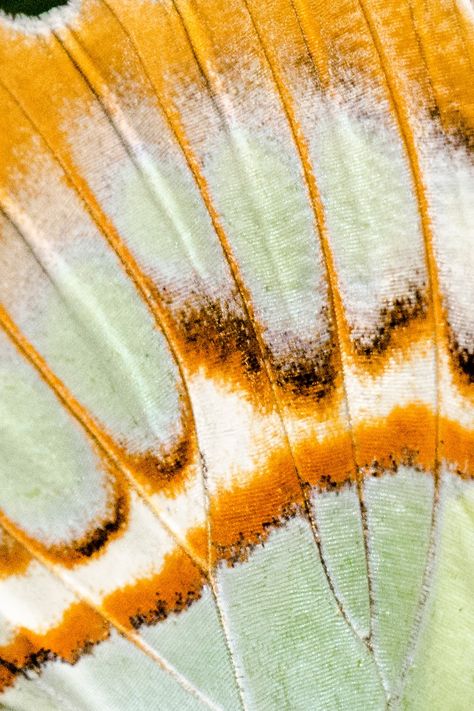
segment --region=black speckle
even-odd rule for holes
[[[405,327],[410,321],[426,317],[427,309],[426,297],[421,289],[416,288],[409,291],[409,295],[402,297],[395,298],[391,303],[387,302],[380,311],[379,324],[373,333],[364,338],[356,339],[354,345],[356,352],[360,355],[369,358],[374,355],[383,353],[389,347],[393,332],[397,329]]]
[[[330,340],[318,348],[309,343],[305,346],[297,344],[291,349],[291,355],[284,360],[274,362],[278,385],[283,388],[289,388],[295,395],[315,397],[317,401],[328,395],[334,387],[337,373],[334,358],[335,344]]]
[[[124,521],[124,503],[121,498],[117,503],[114,514],[114,518],[95,530],[91,538],[84,544],[77,548],[77,552],[82,555],[88,557],[102,548],[107,541],[111,534],[115,533],[121,526]]]
[[[474,383],[474,353],[469,351],[467,348],[461,348],[457,342],[453,341],[451,347],[451,352],[456,361],[459,368],[470,384]]]

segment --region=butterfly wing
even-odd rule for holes
[[[75,0],[38,6],[4,1],[0,21],[0,210],[2,449],[0,500],[0,702],[13,709],[285,709],[471,708],[474,699],[471,585],[473,528],[472,289],[473,12],[466,3],[342,0],[329,6],[313,0],[192,0]]]

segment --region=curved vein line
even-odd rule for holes
[[[331,578],[322,548],[321,539],[319,528],[311,510],[311,503],[305,486],[298,469],[281,409],[274,379],[271,370],[264,355],[265,351],[264,345],[251,303],[251,299],[247,292],[235,261],[232,256],[232,251],[224,231],[217,218],[217,213],[213,207],[209,211],[212,219],[212,213],[216,215],[213,223],[234,280],[242,299],[242,303],[258,344],[264,369],[272,391],[276,413],[280,421],[285,441],[303,496],[305,514],[311,528],[313,538],[328,586],[334,598],[338,610],[346,623],[355,635],[365,643],[366,641],[358,634],[347,615]],[[195,47],[184,19],[178,7],[179,0],[172,0],[173,5],[179,17],[197,65],[209,92],[212,101],[224,125],[228,125],[225,110],[221,110],[217,96],[213,90],[206,72]],[[209,204],[211,205],[211,199],[208,195]],[[200,180],[205,184],[203,176]],[[199,183],[195,174],[196,183]]]
[[[230,658],[234,678],[238,692],[240,701],[243,711],[249,711],[250,707],[247,704],[245,698],[245,690],[237,670],[237,664],[231,642],[232,638],[230,627],[224,610],[219,601],[219,597],[217,579],[214,572],[214,566],[212,558],[212,522],[209,514],[211,498],[207,482],[207,468],[203,453],[201,453],[201,468],[206,506],[206,532],[208,544],[208,561],[209,579],[214,598],[216,602],[216,609],[223,632],[226,643],[226,647]]]
[[[441,370],[439,347],[443,339],[443,313],[433,243],[433,236],[429,211],[429,205],[421,168],[418,158],[415,136],[410,124],[407,111],[395,77],[391,70],[389,58],[384,52],[383,45],[376,26],[376,20],[372,18],[365,0],[357,0],[377,54],[389,97],[405,148],[416,194],[421,224],[432,304],[432,317],[434,336],[435,384],[434,447],[434,491],[429,546],[418,605],[413,629],[412,642],[407,652],[400,677],[399,688],[393,696],[400,697],[403,692],[405,678],[409,668],[412,653],[416,645],[421,626],[424,609],[429,596],[429,586],[434,564],[440,493],[440,471],[439,452],[440,430],[440,392]],[[411,1],[407,1],[411,10]]]
[[[26,537],[14,526],[10,522],[1,510],[0,513],[0,525],[21,545],[54,576],[77,598],[84,601],[113,628],[122,636],[158,665],[162,670],[170,676],[187,692],[196,698],[213,711],[224,711],[209,699],[187,679],[170,663],[149,645],[136,633],[129,630],[125,625],[114,619],[99,605],[93,601],[86,588],[63,572],[59,566],[51,562],[41,553],[30,545]],[[15,344],[14,336],[6,331]]]
[[[120,237],[115,227],[102,210],[86,181],[79,178],[69,161],[62,159],[49,142],[21,103],[1,81],[0,83],[18,106],[37,133],[41,136],[52,155],[64,172],[66,178],[80,198],[85,208],[120,260],[124,269],[151,312],[154,319],[167,341],[179,371],[192,420],[193,429],[197,436],[194,414],[187,384],[181,364],[168,330],[168,319],[157,296],[151,294],[146,278],[133,256]],[[141,493],[141,488],[135,488],[140,498],[144,499],[178,546],[187,553],[206,576],[209,582],[216,606],[216,611],[219,618],[235,679],[241,698],[242,705],[245,707],[242,696],[242,691],[233,654],[230,648],[229,634],[222,609],[218,601],[217,591],[211,564],[210,539],[208,539],[208,560],[205,564],[187,543],[180,538],[162,516],[158,507],[148,500],[145,492]],[[202,454],[200,460],[200,468],[206,504],[206,522],[209,518],[209,502],[202,467]],[[50,274],[45,271],[44,266],[32,249],[30,244],[25,240],[36,261],[50,279]],[[22,235],[15,224],[15,229]],[[10,217],[5,215],[11,221]]]
[[[207,563],[197,556],[194,550],[170,526],[167,520],[163,518],[160,509],[149,499],[145,490],[136,480],[131,469],[124,463],[122,458],[116,453],[116,447],[112,438],[101,429],[87,411],[49,367],[46,361],[36,350],[16,325],[2,305],[0,303],[0,324],[9,335],[20,352],[35,368],[44,382],[49,386],[64,407],[79,423],[95,444],[125,477],[131,487],[151,511],[178,547],[184,551],[207,578],[209,574]],[[0,204],[0,212],[13,227],[27,247],[38,264],[50,281],[51,277],[17,223],[12,218],[4,206]]]
[[[344,309],[338,287],[338,279],[329,241],[329,236],[324,214],[324,210],[316,178],[312,169],[308,147],[291,106],[291,99],[287,94],[267,48],[249,5],[248,0],[242,0],[250,17],[255,32],[261,47],[282,105],[303,170],[304,177],[310,200],[325,266],[332,320],[335,325],[335,333],[339,357],[339,364],[342,377],[342,388],[348,424],[362,527],[368,585],[369,607],[369,633],[367,638],[361,637],[353,627],[355,633],[367,642],[367,646],[371,649],[373,606],[373,596],[371,575],[369,563],[369,540],[366,510],[363,488],[363,477],[357,462],[357,451],[345,376],[344,355],[340,335],[344,327]],[[301,30],[301,23],[293,3],[291,4]],[[314,69],[314,61],[310,52],[308,53]],[[306,47],[306,39],[303,35]]]
[[[267,365],[263,356],[263,347],[261,343],[249,311],[249,298],[244,297],[244,287],[236,276],[225,233],[218,219],[217,212],[212,204],[208,189],[197,162],[185,140],[177,132],[171,117],[160,97],[155,84],[150,76],[140,51],[134,40],[122,22],[119,16],[107,0],[101,0],[102,4],[107,8],[119,25],[133,48],[145,77],[154,91],[158,106],[177,143],[196,185],[213,227],[234,280],[241,295],[243,307],[250,325],[254,333],[261,352],[264,368],[273,391],[273,384],[267,370]],[[231,635],[226,621],[224,612],[218,601],[217,585],[211,561],[212,531],[212,524],[209,517],[209,510],[210,498],[206,478],[204,457],[201,451],[201,469],[207,509],[206,515],[209,555],[208,566],[210,583],[215,598],[217,611],[224,634],[242,706],[246,710],[245,693],[239,677],[231,643]],[[280,412],[277,406],[277,411],[286,439],[287,446],[296,472],[296,467]],[[182,24],[199,68],[200,64],[183,22]],[[326,571],[320,548],[320,543],[316,541],[321,560]],[[112,118],[110,118],[112,124],[121,139],[119,128],[115,126]],[[91,88],[102,106],[102,101],[93,88]],[[150,189],[153,199],[155,198],[154,190]],[[208,86],[207,78],[203,72],[204,80]],[[302,486],[304,497],[305,492]],[[275,404],[276,398],[274,393]]]

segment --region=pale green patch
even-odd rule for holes
[[[448,475],[443,482],[441,496],[441,517],[439,523],[437,552],[429,596],[419,640],[408,675],[406,689],[400,705],[405,711],[469,711],[474,708],[474,490],[473,484]]]
[[[209,711],[209,707],[183,688],[174,678],[164,671],[154,662],[131,644],[113,632],[111,638],[95,647],[90,654],[86,654],[74,665],[58,662],[47,664],[41,674],[41,681],[52,695],[64,702],[58,704],[62,711],[116,711],[141,711],[156,709],[163,711]],[[26,711],[26,707],[22,705],[24,689],[30,684],[38,684],[37,679],[30,682],[20,679],[13,688],[7,689],[1,699],[13,708]]]
[[[165,285],[174,299],[184,301],[197,292],[202,296],[203,289],[211,296],[222,295],[223,291],[229,291],[230,273],[209,216],[199,193],[186,174],[157,163],[147,154],[140,152],[139,157],[143,172],[139,173],[135,167],[128,164],[113,177],[114,190],[112,199],[105,201],[118,229],[148,274],[152,275],[160,285]]]
[[[210,698],[224,709],[238,709],[240,705],[239,695],[221,624],[218,617],[215,602],[209,589],[205,588],[201,599],[191,605],[189,609],[177,615],[171,615],[168,619],[153,626],[142,628],[141,634],[146,641],[188,678]]]
[[[65,706],[63,699],[55,697],[53,689],[49,689],[39,680],[30,680],[20,676],[13,687],[7,688],[0,697],[0,709],[7,711],[49,711],[72,711],[69,707]]]
[[[232,569],[222,564],[218,572],[218,584],[238,663],[244,672],[243,681],[248,709],[306,710],[311,709],[350,711],[385,708],[385,698],[373,661],[367,649],[348,627],[337,608],[326,581],[309,525],[297,517],[281,529],[275,530],[264,545],[253,553],[249,561]]]
[[[369,595],[366,558],[359,500],[355,487],[351,485],[337,492],[328,492],[314,493],[312,501],[314,514],[320,533],[322,550],[327,567],[339,599],[348,617],[359,634],[364,637],[368,636],[370,624]]]
[[[0,334],[0,395],[0,509],[23,530],[47,544],[66,542],[83,535],[98,516],[103,516],[107,508],[107,493],[106,472],[86,435],[37,373],[14,348],[5,335]]]
[[[278,339],[287,331],[303,338],[317,338],[324,326],[321,313],[326,303],[327,290],[324,279],[324,271],[313,213],[305,187],[300,166],[290,155],[263,136],[251,136],[242,129],[234,128],[230,136],[216,143],[209,161],[209,178],[215,200],[240,270],[250,294],[257,314],[266,331],[266,337],[273,348],[278,348]]]
[[[133,158],[125,150],[98,107],[83,107],[73,102],[69,112],[65,110],[63,128],[76,162],[98,199],[102,208],[112,221],[143,270],[162,290],[163,295],[173,306],[180,305],[191,297],[229,297],[233,284],[225,257],[199,189],[180,148],[165,122],[160,124],[155,105],[142,97],[138,105],[127,88],[131,104],[126,107],[127,123],[123,137],[130,141]],[[101,153],[106,150],[109,160],[97,162],[90,160],[91,150]]]
[[[341,105],[327,102],[318,113],[316,126],[312,137],[313,161],[324,206],[330,241],[344,301],[350,319],[363,331],[376,323],[383,300],[406,295],[408,285],[418,284],[425,273],[424,250],[416,199],[407,163],[399,137],[389,126],[353,115]]]
[[[388,473],[378,478],[368,478],[364,486],[369,542],[369,560],[372,583],[373,605],[373,648],[387,688],[392,691],[396,686],[406,656],[422,590],[423,578],[427,561],[430,537],[434,488],[432,477],[408,467],[399,467],[396,474]]]
[[[55,289],[51,288],[40,317],[42,321],[36,324],[38,347],[57,374],[80,402],[121,442],[135,452],[159,451],[161,445],[180,432],[180,376],[164,336],[155,324],[146,306],[107,245],[84,239],[63,250],[52,271]]]

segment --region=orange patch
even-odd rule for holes
[[[4,529],[0,528],[0,579],[13,575],[17,575],[23,573],[27,568],[33,557],[25,548]]]
[[[230,564],[246,559],[253,547],[264,542],[274,528],[284,524],[285,520],[305,509],[304,491],[309,495],[306,482],[301,487],[290,455],[284,450],[270,453],[264,466],[247,484],[222,491],[211,500],[210,529],[212,538],[211,563],[216,566],[223,560]],[[143,579],[115,591],[103,600],[102,609],[109,619],[126,629],[155,623],[172,613],[180,613],[201,596],[202,588],[209,582],[206,573],[199,569],[182,549],[177,548],[166,556],[162,570],[152,577]],[[397,465],[408,462],[433,475],[435,450],[435,415],[425,406],[412,405],[404,408],[396,408],[381,422],[360,426],[355,431],[359,465],[367,471],[372,467],[394,471]],[[41,654],[48,651],[66,661],[74,662],[83,650],[107,637],[108,627],[99,615],[81,602],[71,607],[59,625],[42,636],[23,630],[12,643],[0,649],[0,657],[7,661],[7,666],[0,666],[0,681],[4,684],[13,683],[15,668],[41,661]],[[353,458],[350,441],[345,434],[318,444],[310,439],[303,441],[295,451],[296,455],[313,461],[312,470],[306,469],[305,478],[308,484],[325,489],[341,485],[354,475]],[[446,459],[464,477],[474,477],[474,434],[447,420],[441,419],[438,457]],[[207,529],[199,526],[188,533],[189,544],[201,550],[203,559],[207,550]]]
[[[247,548],[264,541],[273,527],[304,504],[303,492],[295,471],[294,464],[287,450],[270,453],[263,470],[256,473],[249,483],[221,492],[211,500],[210,509],[211,533],[213,546],[214,564],[223,559],[234,561],[246,556]]]
[[[465,478],[474,478],[474,431],[465,429],[457,423],[444,419],[440,419],[440,457],[443,457],[447,463],[453,465],[455,471]]]
[[[151,578],[145,578],[122,588],[106,596],[102,603],[102,608],[111,619],[117,621],[126,628],[138,627],[142,624],[152,624],[164,618],[170,613],[182,611],[193,601],[200,597],[202,588],[205,583],[205,576],[182,549],[177,548],[166,556],[161,571]]]
[[[118,457],[122,454],[123,459],[130,468],[132,474],[149,494],[161,491],[171,496],[175,496],[183,490],[189,476],[195,472],[195,462],[199,466],[197,446],[194,431],[194,424],[189,417],[189,424],[185,432],[166,452],[163,448],[163,454],[147,454],[133,455],[118,453]]]
[[[317,442],[312,438],[308,438],[296,444],[294,448],[294,454],[301,476],[313,487],[320,487],[324,489],[332,489],[356,478],[356,470],[353,450],[350,433],[346,432],[333,438],[329,437],[321,442]]]
[[[407,407],[396,407],[383,421],[360,425],[355,429],[358,462],[360,467],[369,467],[373,465],[390,470],[402,463],[411,463],[429,472],[433,472],[435,453],[435,414],[424,406],[411,405]]]

